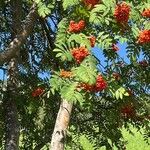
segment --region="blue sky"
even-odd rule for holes
[[[129,59],[127,57],[126,49],[127,45],[125,42],[124,44],[118,43],[117,46],[119,47],[119,51],[115,52],[128,63],[129,63]],[[94,49],[93,47],[93,52],[96,57],[101,60],[101,63],[105,65],[104,59],[105,60],[106,59],[103,54],[103,51],[100,49],[95,47]]]
[[[128,64],[129,61],[126,55],[126,50],[127,44],[126,43],[122,44],[118,43],[117,46],[118,46],[120,50],[118,51],[117,52],[120,57],[122,57]],[[95,56],[99,59],[100,59],[101,63],[105,66],[105,61],[104,63],[105,58],[103,54],[101,49],[95,47],[94,49],[93,47],[93,52]],[[54,32],[55,32],[55,28],[56,29],[53,21],[49,18],[48,18],[47,22],[50,27],[51,27]],[[3,72],[0,68],[0,79],[4,78],[3,77]],[[40,76],[43,78],[47,76],[48,76],[48,75],[44,73],[45,74],[40,73]],[[54,21],[56,21],[55,19]]]
[[[4,71],[0,69],[0,80],[3,80],[3,75],[4,73],[2,72]]]
[[[118,43],[117,46],[119,47],[119,51],[117,51],[117,53],[120,57],[124,59],[125,62],[128,63],[130,62],[128,58],[127,59],[127,54],[126,50],[127,44],[126,43],[120,44],[122,43]],[[92,49],[92,50],[94,54],[101,62],[105,67],[105,59],[106,59],[103,54],[102,50],[96,47]],[[39,74],[41,78],[49,77],[50,74],[45,73],[41,73]],[[3,78],[4,73],[3,70],[0,69],[0,80],[4,79]],[[143,58],[142,53],[139,58],[139,60],[142,60]]]
[[[117,46],[119,47],[119,51],[117,51],[118,55],[121,57],[128,63],[129,61],[126,55],[126,50],[127,44],[126,43],[122,44],[118,43]],[[104,65],[105,65],[105,61],[104,63],[105,58],[101,49],[95,47],[94,49],[93,47],[93,52],[95,56],[99,59],[100,59],[101,63]],[[3,77],[3,70],[0,69],[0,78],[2,81]],[[40,76],[43,78],[48,76],[48,74],[42,73],[44,74],[40,73]]]
[[[127,57],[126,49],[127,45],[126,43],[120,44],[122,43],[118,43],[117,46],[119,47],[119,51],[117,51],[118,55],[122,58],[123,58],[126,63],[129,63],[129,59]],[[92,49],[93,52],[95,56],[99,59],[100,59],[101,63],[105,66],[105,62],[104,60],[106,59],[103,54],[102,50],[96,47]],[[55,33],[55,29],[56,29],[53,21],[49,18],[48,19],[48,24],[52,29]],[[40,76],[43,78],[49,76],[48,74],[44,73],[40,73]],[[0,68],[0,80],[4,79],[3,78],[3,72]],[[140,60],[142,59],[142,55],[140,55]]]

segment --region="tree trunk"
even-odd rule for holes
[[[5,149],[8,150],[18,150],[19,138],[19,124],[18,119],[17,108],[15,99],[17,91],[16,92],[17,86],[16,76],[17,74],[17,65],[16,60],[14,57],[9,63],[8,72],[7,89],[7,95],[6,99],[4,103],[5,107],[5,122],[6,126],[5,143]]]
[[[60,108],[58,112],[55,125],[52,137],[51,142],[50,150],[64,150],[64,144],[66,136],[66,132],[69,124],[70,118],[71,113],[73,104],[65,100],[64,99],[61,103]]]
[[[18,150],[19,148],[19,125],[17,108],[16,103],[16,99],[18,84],[17,78],[18,74],[18,65],[17,58],[12,58],[9,63],[8,65],[7,84],[7,98],[5,104],[5,114],[6,120],[5,118],[6,128],[6,135],[5,140],[6,138],[5,145],[5,149],[8,150]],[[12,21],[12,32],[11,34],[13,40],[18,34],[19,34],[21,30],[22,6],[22,1],[20,0],[11,0],[10,3],[11,3]],[[18,51],[19,53],[19,50]]]
[[[33,29],[36,21],[38,17],[37,11],[36,8],[36,4],[34,3],[31,8],[29,13],[26,18],[23,22],[24,22],[22,26],[22,30],[21,30],[20,34],[17,35],[3,52],[0,52],[0,65],[4,65],[3,64],[10,61],[12,59],[10,58],[16,57],[17,53],[18,55],[18,50],[25,42],[28,36],[29,36]]]

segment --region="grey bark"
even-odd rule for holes
[[[7,82],[7,96],[4,104],[5,106],[5,122],[6,126],[5,143],[5,149],[8,150],[18,150],[19,148],[19,127],[18,114],[17,110],[16,99],[18,84],[17,78],[18,74],[18,65],[17,60],[16,58],[12,58],[9,63],[8,65]],[[10,2],[11,6],[12,20],[12,31],[11,35],[12,39],[14,38],[20,33],[21,29],[22,8],[22,0],[11,0]],[[16,50],[19,52],[19,49]]]
[[[19,52],[20,47],[23,45],[27,38],[30,34],[32,32],[36,19],[37,21],[38,15],[36,9],[36,4],[32,4],[34,5],[32,6],[30,11],[26,18],[23,22],[24,22],[22,28],[21,32],[19,32],[19,33],[12,41],[7,48],[7,49],[0,53],[0,65],[4,65],[3,64],[10,61],[12,59],[10,58],[16,57]]]
[[[5,122],[6,126],[5,143],[5,149],[8,150],[18,150],[19,138],[19,127],[17,111],[16,101],[15,101],[17,85],[17,77],[16,79],[17,73],[17,65],[15,57],[13,60],[12,58],[10,62],[9,63],[8,72],[7,89],[7,96],[4,102],[5,108]]]
[[[61,103],[60,108],[58,112],[55,125],[54,130],[52,136],[50,148],[50,150],[64,150],[64,146],[65,142],[67,129],[70,121],[70,117],[72,110],[72,108],[73,104],[65,100],[64,99]]]

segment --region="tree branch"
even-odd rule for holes
[[[51,141],[51,145],[50,149],[53,150],[64,150],[64,146],[65,142],[67,129],[69,125],[72,109],[73,105],[72,103],[65,100],[62,100],[59,111],[57,115],[57,116],[54,129]]]
[[[7,62],[9,62],[11,58],[15,57],[19,53],[19,49],[22,44],[25,44],[23,43],[27,40],[26,39],[32,31],[33,28],[36,20],[38,17],[38,15],[36,10],[36,6],[34,3],[32,7],[31,8],[31,9],[24,22],[23,28],[21,33],[18,35],[17,36],[9,45],[6,50],[0,53],[0,65],[2,65]]]

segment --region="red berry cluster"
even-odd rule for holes
[[[85,83],[80,83],[78,87],[83,89],[89,92],[90,92],[94,91],[94,85],[92,85]]]
[[[150,43],[150,30],[144,30],[140,32],[139,37],[137,42],[140,44],[149,43]]]
[[[149,18],[150,18],[150,7],[149,9],[145,9],[142,13],[142,16]]]
[[[70,71],[66,71],[62,69],[60,72],[60,77],[67,78],[69,78],[73,76],[73,73]]]
[[[87,6],[89,6],[93,7],[100,2],[98,1],[100,0],[84,0],[84,4]]]
[[[43,95],[44,89],[43,88],[39,87],[32,92],[32,97],[37,97],[41,95],[42,93]]]
[[[140,66],[143,67],[148,67],[149,65],[149,63],[145,60],[141,60],[143,61],[139,61]]]
[[[94,85],[90,85],[86,83],[84,83],[80,84],[80,87],[87,91],[92,92],[98,92],[103,90],[107,88],[107,83],[103,78],[101,75],[98,75],[96,80],[96,84]]]
[[[94,47],[95,46],[96,38],[95,36],[90,36],[89,38],[91,47]]]
[[[78,87],[77,85],[77,88],[81,88],[87,91],[92,92],[98,92],[103,90],[107,88],[107,83],[100,74],[98,77],[97,75],[96,83],[94,85],[90,85],[86,83],[80,83]],[[78,48],[73,48],[71,51],[71,53],[74,58],[79,65],[88,55],[90,55],[89,51],[88,50],[85,46],[81,46]],[[77,33],[84,29],[85,28],[85,24],[84,20],[80,20],[77,24],[75,21],[70,21],[69,27],[68,31],[73,33]],[[87,6],[91,7],[95,7],[93,6],[100,2],[100,0],[99,0],[84,0],[84,2]],[[94,47],[96,42],[96,38],[95,36],[92,36],[88,37],[88,38],[90,42],[91,47]],[[61,76],[62,76],[68,77],[69,74],[70,77],[70,71],[68,75],[68,72],[61,72]]]
[[[107,83],[100,74],[97,78],[96,83],[95,90],[96,92],[101,91],[107,88]]]
[[[73,48],[71,51],[72,55],[77,62],[78,63],[80,64],[84,59],[86,57],[90,54],[88,50],[88,49],[83,46],[82,46],[78,48]]]
[[[85,27],[85,21],[84,20],[80,20],[77,24],[76,22],[72,20],[73,21],[70,21],[69,27],[68,31],[70,32],[77,33],[84,29]]]
[[[118,46],[116,44],[112,44],[112,50],[116,52],[117,51],[119,50]]]
[[[127,104],[123,106],[122,106],[120,111],[123,117],[128,118],[134,118],[136,116],[136,112],[134,106],[131,104]]]
[[[114,12],[114,16],[117,22],[123,24],[121,23],[125,23],[125,25],[128,21],[130,13],[130,6],[125,2],[121,2],[123,3],[117,4],[117,5]]]

